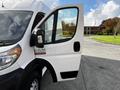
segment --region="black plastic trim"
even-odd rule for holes
[[[55,12],[54,15],[54,21],[53,26],[52,39],[52,43],[55,43],[56,33],[57,24],[58,16],[58,12]]]
[[[75,52],[79,52],[80,50],[80,46],[81,48],[80,43],[81,42],[77,41],[75,42],[74,43],[74,47],[73,47]]]
[[[63,79],[76,78],[78,74],[78,71],[70,71],[66,72],[62,72],[60,73],[62,78]]]
[[[24,71],[24,70],[20,68],[16,70],[7,74],[3,75],[0,76],[0,90],[16,90],[17,86],[18,85]]]
[[[38,23],[42,20],[45,15],[46,14],[42,12],[38,12],[35,17],[33,23],[32,29],[31,32],[32,32]]]

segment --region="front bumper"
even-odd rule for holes
[[[20,81],[21,77],[23,73],[23,69],[18,69],[10,73],[0,76],[0,90],[15,90],[17,86]]]

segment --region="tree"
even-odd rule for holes
[[[119,34],[120,34],[120,19],[114,28],[114,37]]]
[[[120,22],[120,18],[116,17],[113,18],[109,18],[111,19],[104,20],[100,26],[102,29],[103,33],[104,33],[108,35],[112,35],[110,34],[115,35],[117,35],[116,32],[117,34],[119,29],[116,28],[119,28],[120,24],[117,24]]]

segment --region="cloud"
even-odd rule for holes
[[[59,0],[38,0],[44,2],[46,5],[52,8],[54,8],[59,5]]]
[[[9,8],[13,8],[17,6],[20,7],[22,4],[22,7],[25,7],[30,6],[36,2],[41,2],[41,1],[47,6],[51,8],[53,8],[59,5],[59,0],[6,0],[4,1],[3,2],[5,7]]]
[[[108,2],[104,3],[96,8],[97,9],[91,9],[90,12],[89,12],[84,16],[85,20],[85,26],[92,26],[96,25],[96,26],[100,25],[102,21],[106,19],[120,16],[120,1],[118,0],[109,0]]]

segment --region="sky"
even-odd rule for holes
[[[83,4],[84,8],[84,25],[87,26],[99,26],[103,20],[110,18],[116,17],[120,17],[120,0],[36,0],[37,1],[43,1],[45,4],[46,2],[49,7],[50,5],[52,9],[53,8],[60,5],[69,4]],[[35,0],[3,0],[4,2],[6,4],[10,6],[13,6],[13,4],[16,5],[22,1],[26,2],[24,3],[29,3],[30,1],[34,2]],[[0,0],[1,2],[2,0]]]
[[[84,8],[84,25],[87,26],[99,26],[103,20],[110,18],[116,17],[120,17],[120,0],[60,0],[60,2],[58,2],[62,5],[63,4],[71,3],[69,4],[75,3],[79,3],[83,4]]]
[[[80,3],[84,5],[84,9],[85,13],[89,12],[91,8],[94,8],[96,4],[96,0],[60,0],[59,2],[61,5],[66,4],[76,4]],[[104,1],[106,0],[102,0]]]
[[[104,0],[101,0],[101,3],[94,3],[97,5],[94,7],[90,8],[90,11],[87,11],[84,15],[85,26],[99,26],[103,20],[110,18],[116,17],[120,17],[120,0],[107,0],[103,2],[102,1]]]

